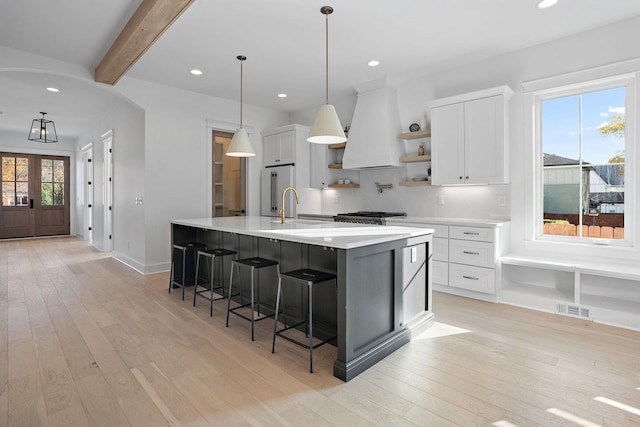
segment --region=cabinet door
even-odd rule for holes
[[[264,166],[269,166],[278,165],[280,162],[280,135],[278,134],[263,137],[264,161]]]
[[[464,138],[465,144],[465,180],[467,184],[490,184],[503,182],[504,142],[504,128],[503,124],[504,116],[502,96],[494,96],[485,98],[464,102],[464,110],[465,132]]]
[[[295,131],[288,131],[280,134],[280,164],[295,164],[295,140],[296,138]]]
[[[432,181],[434,185],[460,184],[464,184],[464,105],[460,103],[433,108],[431,112],[432,140]]]
[[[323,144],[310,144],[310,172],[311,188],[324,188],[328,186],[328,146]]]

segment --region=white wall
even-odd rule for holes
[[[170,220],[205,217],[208,211],[206,194],[210,159],[207,154],[211,139],[207,123],[217,123],[227,131],[234,132],[239,124],[239,106],[237,102],[181,90],[125,77],[116,85],[118,91],[145,110],[144,184],[144,222],[138,225],[144,228],[146,241],[145,258],[145,272],[168,270],[170,257]],[[284,113],[248,105],[243,106],[243,123],[248,130],[257,155],[248,159],[247,215],[259,215],[259,182],[262,165],[262,149],[260,133],[263,129],[280,126],[288,123],[288,116]]]

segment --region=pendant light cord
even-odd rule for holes
[[[329,51],[328,20],[329,13],[325,13],[326,20],[325,31],[326,36],[325,38],[326,46],[325,53],[326,51],[326,56],[325,60],[326,68],[325,72],[326,78],[326,85],[325,104],[329,104],[329,100],[328,102],[329,96],[329,78],[328,74],[329,72],[329,68],[328,61],[329,63],[329,58],[328,49]]]
[[[240,62],[241,66],[240,77],[240,128],[242,128],[243,122],[243,61],[246,60],[246,56],[240,55],[238,55],[237,58]]]

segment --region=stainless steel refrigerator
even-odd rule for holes
[[[266,216],[278,216],[281,207],[282,199],[282,191],[289,186],[294,186],[294,174],[295,170],[293,165],[288,165],[284,166],[279,166],[267,167],[263,169],[261,179],[261,215]],[[290,218],[295,217],[296,211],[295,194],[289,194],[293,192],[288,192],[285,199],[285,211],[286,217]]]

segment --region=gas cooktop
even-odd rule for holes
[[[359,212],[340,213],[333,217],[335,222],[348,222],[355,223],[374,224],[385,225],[385,218],[394,217],[402,217],[406,216],[406,213],[394,212],[366,211],[357,211]]]
[[[358,212],[342,213],[337,214],[337,216],[347,216],[352,217],[357,216],[362,217],[379,218],[393,217],[402,216],[406,216],[406,213],[396,212],[392,212],[370,211],[356,211]]]

